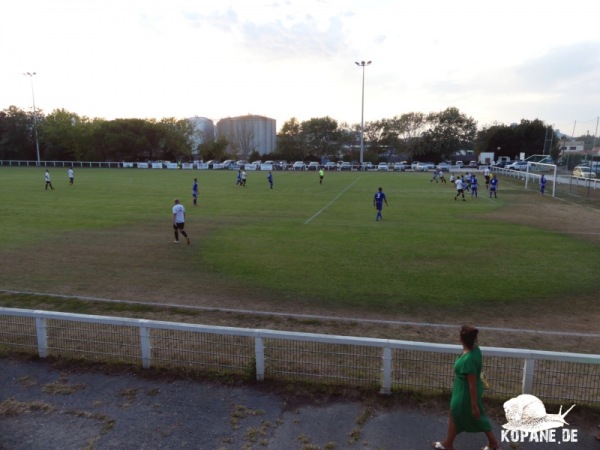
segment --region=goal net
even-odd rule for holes
[[[535,189],[542,190],[542,176],[545,180],[545,193],[551,194],[553,198],[556,193],[556,185],[558,181],[557,174],[557,165],[546,163],[528,161],[527,170],[524,175],[526,189]]]

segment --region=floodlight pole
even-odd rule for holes
[[[39,142],[37,130],[37,113],[36,111],[35,100],[33,82],[33,78],[36,74],[36,72],[26,72],[23,74],[30,77],[33,105],[33,123],[35,142],[36,146],[37,160],[37,166],[40,166],[41,162],[40,155]]]
[[[361,170],[363,165],[364,143],[364,97],[365,75],[365,67],[371,64],[373,62],[371,61],[366,62],[364,61],[359,62],[355,62],[356,66],[362,67],[362,92],[361,115],[361,122],[360,145],[360,164]]]

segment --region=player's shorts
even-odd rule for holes
[[[464,193],[464,189],[457,189],[457,194],[461,194]]]
[[[376,209],[380,211],[382,210],[383,202],[379,203],[380,202],[376,202]]]
[[[183,230],[184,228],[184,222],[179,222],[181,223],[175,223],[173,224],[173,228],[177,230]]]

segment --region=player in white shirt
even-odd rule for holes
[[[455,197],[455,200],[457,200],[457,197],[462,195],[462,200],[465,201],[463,181],[461,178],[462,177],[457,177],[455,181],[455,182],[457,193]]]
[[[178,244],[179,242],[179,232],[186,238],[188,246],[192,241],[184,230],[185,220],[185,210],[184,206],[180,204],[179,199],[175,199],[174,203],[175,203],[172,209],[173,217],[173,225],[175,240],[174,242]]]

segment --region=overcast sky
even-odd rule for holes
[[[364,122],[415,112],[428,113],[454,107],[477,121],[479,126],[539,119],[568,134],[595,134],[600,108],[600,3],[588,0],[553,1],[515,0],[201,0],[27,0],[0,3],[0,110],[12,105],[30,111],[32,107],[31,79],[22,72],[37,72],[33,80],[36,106],[48,113],[59,107],[91,118],[149,118],[205,116],[217,122],[221,118],[249,114],[262,115],[276,119],[278,129],[293,116],[300,120],[328,116],[340,122],[361,123],[362,70],[354,61],[373,61],[365,70]]]

